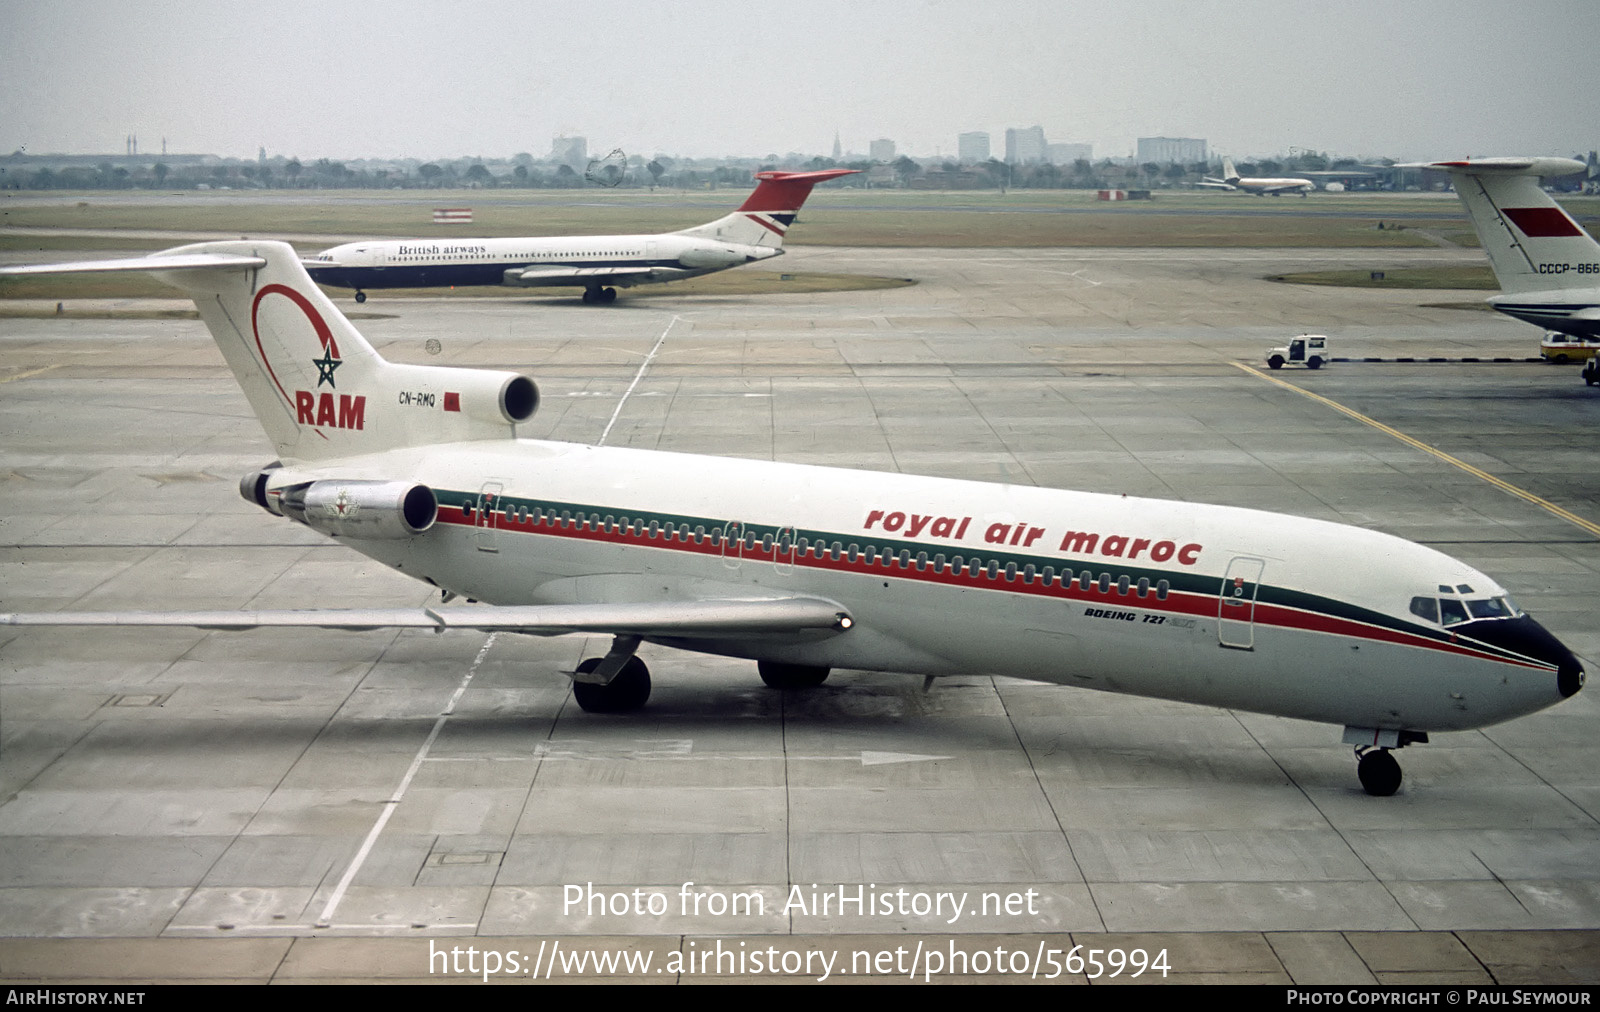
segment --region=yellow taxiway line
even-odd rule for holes
[[[47,366],[0,378],[0,384],[11,382],[27,378],[58,368],[58,364],[52,364]]]
[[[1311,399],[1378,430],[1410,446],[1456,467],[1512,495],[1537,506],[1595,536],[1600,538],[1600,526],[1575,514],[1568,510],[1493,475],[1460,459],[1331,399],[1265,373],[1241,362],[1231,363],[1246,373]]]

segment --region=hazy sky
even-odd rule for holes
[[[1215,154],[1268,155],[1296,148],[1411,158],[1522,154],[1566,155],[1600,146],[1599,2],[1592,0],[1275,0],[1271,2],[864,0],[461,2],[154,0],[0,0],[0,151],[118,153],[133,132],[143,151],[201,152],[253,158],[257,151],[314,158],[548,155],[554,134],[585,135],[592,154],[618,146],[630,154],[743,155],[830,153],[836,129],[847,151],[864,152],[873,138],[892,138],[902,153],[954,155],[957,133],[985,129],[1002,155],[1005,127],[1041,125],[1050,141],[1092,142],[1097,157],[1130,154],[1138,136],[1201,137]]]

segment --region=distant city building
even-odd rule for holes
[[[1054,165],[1070,165],[1080,159],[1092,162],[1092,145],[1083,143],[1051,143],[1047,145],[1047,160]]]
[[[549,160],[554,163],[566,164],[576,170],[586,168],[588,161],[586,137],[563,137],[559,136],[553,139]]]
[[[975,164],[987,161],[990,157],[990,134],[985,131],[961,133],[958,138],[958,154],[960,162],[964,164]]]
[[[1149,163],[1166,164],[1174,163],[1187,165],[1207,161],[1206,139],[1152,137],[1138,139],[1136,161],[1141,164]]]
[[[842,147],[839,133],[836,129],[836,134],[833,142],[832,155],[833,160],[838,163],[842,158]]]
[[[1029,128],[1011,128],[1006,131],[1006,163],[1013,164],[1040,163],[1046,161],[1047,145],[1042,127],[1036,126]]]
[[[896,156],[896,145],[891,139],[877,139],[870,143],[869,157],[873,161],[886,163],[894,161]]]

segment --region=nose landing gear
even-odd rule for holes
[[[1363,787],[1369,795],[1381,797],[1392,796],[1398,789],[1402,781],[1402,770],[1389,749],[1370,746],[1357,746],[1355,750],[1358,762],[1358,776]]]
[[[1378,729],[1348,726],[1344,728],[1343,743],[1355,746],[1358,777],[1367,794],[1380,797],[1392,796],[1401,786],[1402,772],[1391,751],[1412,744],[1424,744],[1428,742],[1427,732],[1398,729]]]

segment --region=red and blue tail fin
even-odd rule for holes
[[[753,246],[781,247],[787,232],[814,186],[821,182],[859,171],[850,169],[831,169],[805,172],[769,171],[755,173],[759,184],[736,212],[709,223],[675,233]]]

